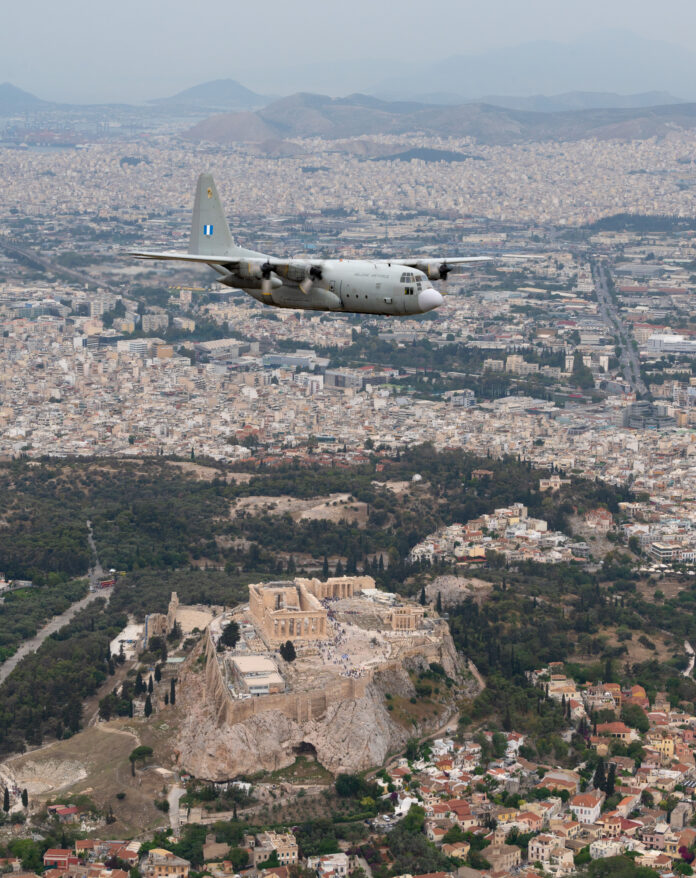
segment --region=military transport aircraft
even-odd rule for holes
[[[432,287],[431,280],[445,280],[455,266],[491,260],[486,256],[443,258],[412,258],[388,260],[306,259],[281,259],[240,247],[232,239],[212,175],[204,172],[197,181],[191,233],[188,252],[167,251],[159,252],[140,251],[129,254],[138,258],[158,260],[177,260],[207,264],[220,275],[219,283],[242,290],[261,303],[284,308],[402,316],[421,314],[437,308],[444,302],[442,294]]]

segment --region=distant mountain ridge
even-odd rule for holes
[[[150,103],[161,105],[192,105],[217,109],[231,110],[254,109],[264,106],[270,102],[272,98],[254,92],[232,79],[220,79],[207,82],[185,89],[170,97],[151,100]]]
[[[5,82],[0,85],[0,114],[12,114],[18,112],[22,112],[51,106],[51,103],[40,99],[34,95],[15,86],[11,83]]]
[[[665,92],[696,101],[696,53],[682,46],[642,37],[627,31],[603,30],[568,42],[536,41],[479,52],[442,58],[434,62],[408,65],[395,76],[376,82],[368,89],[371,93],[396,97],[423,94],[462,95],[465,100],[480,100],[483,95],[536,95],[584,92],[628,94]]]
[[[411,99],[418,102],[436,105],[451,106],[468,103],[481,103],[510,109],[534,112],[557,112],[593,109],[621,109],[642,108],[686,102],[666,92],[647,92],[638,94],[622,95],[610,92],[587,92],[573,91],[555,95],[533,95],[527,96],[505,95],[485,95],[474,99],[461,95],[440,92],[413,95]],[[379,96],[384,100],[397,99],[404,96],[390,96]]]
[[[666,92],[648,92],[630,95],[623,95],[607,92],[567,92],[563,94],[549,96],[543,95],[534,95],[526,97],[492,95],[481,98],[477,103],[485,103],[508,109],[536,112],[557,112],[599,109],[636,109],[686,103]]]
[[[696,104],[684,103],[647,107],[549,112],[536,112],[503,108],[481,103],[467,103],[454,106],[432,105],[415,102],[389,102],[365,95],[352,95],[345,98],[333,98],[322,95],[300,93],[279,100],[254,113],[237,113],[216,115],[193,126],[185,136],[194,141],[207,141],[223,144],[318,136],[328,139],[337,139],[382,134],[405,134],[423,132],[436,136],[470,137],[482,143],[506,145],[519,142],[577,140],[593,137],[601,139],[642,139],[665,134],[678,128],[686,130],[696,128]]]

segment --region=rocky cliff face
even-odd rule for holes
[[[182,675],[178,705],[185,717],[176,743],[181,767],[197,777],[215,781],[264,770],[271,771],[293,764],[301,745],[311,744],[315,749],[318,761],[332,773],[359,771],[382,763],[389,752],[405,744],[407,734],[392,721],[385,707],[382,695],[376,685],[368,685],[364,696],[331,703],[321,718],[299,723],[277,710],[264,711],[237,723],[229,723],[220,719],[215,699],[207,689],[205,675],[188,670]]]
[[[276,770],[291,765],[299,753],[313,747],[319,762],[332,773],[360,771],[383,763],[388,754],[404,745],[409,736],[426,734],[440,725],[444,717],[434,717],[426,724],[405,730],[392,720],[383,698],[387,692],[409,698],[416,693],[407,671],[425,670],[432,661],[440,662],[449,676],[457,676],[459,660],[447,626],[443,623],[436,638],[425,638],[417,643],[405,643],[398,656],[374,671],[372,678],[345,679],[321,690],[234,702],[230,698],[212,641],[205,635],[189,659],[182,674],[178,703],[183,719],[176,745],[180,766],[197,777],[209,780],[226,780],[242,774]]]

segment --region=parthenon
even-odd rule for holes
[[[374,588],[374,580],[370,577],[346,577],[331,577],[324,583],[317,578],[254,584],[249,586],[249,609],[254,622],[269,643],[275,645],[289,639],[303,641],[322,640],[332,636],[327,611],[320,601],[330,599],[351,598],[365,589]]]
[[[269,643],[275,644],[288,640],[321,640],[329,636],[329,625],[325,608],[303,583],[285,582],[274,582],[265,584],[249,585],[249,606],[252,619]]]

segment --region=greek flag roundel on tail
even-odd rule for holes
[[[217,256],[224,255],[233,255],[237,249],[232,239],[212,175],[208,173],[204,173],[199,176],[196,190],[189,247],[189,252],[193,254]]]

